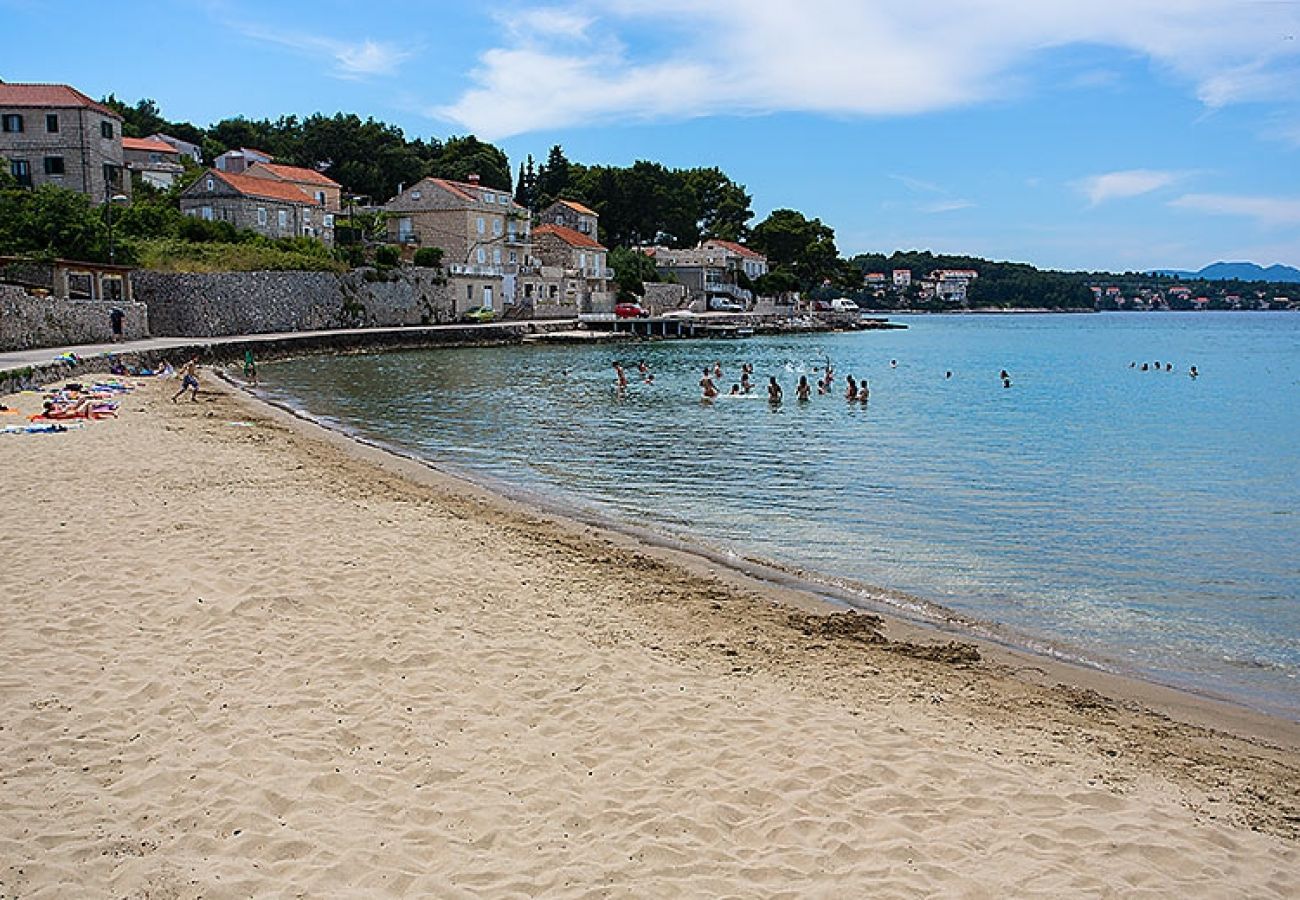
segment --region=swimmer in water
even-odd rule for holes
[[[951,379],[953,374],[951,370],[947,370],[945,374],[945,379]]]
[[[1173,367],[1172,364],[1167,362],[1165,367],[1165,371],[1167,372],[1171,372]]]
[[[808,401],[811,393],[811,389],[806,376],[801,375],[796,390],[797,399],[801,401]]]
[[[846,400],[852,402],[857,399],[858,389],[855,378],[851,374],[846,377],[846,389],[845,396]]]
[[[859,402],[864,405],[868,403],[870,392],[868,382],[864,379],[859,387],[858,398]]]
[[[897,362],[895,359],[891,359],[890,363],[890,367],[892,368],[896,368],[897,366]]]
[[[782,399],[782,390],[779,384],[776,380],[775,376],[769,376],[768,397],[770,403],[775,405],[780,403]]]
[[[618,361],[614,361],[612,365],[615,371],[617,380],[617,387],[624,390],[627,386],[627,378],[624,369]]]
[[[702,395],[704,399],[711,399],[718,396],[718,391],[711,378],[709,369],[706,366],[703,370],[703,374],[699,384],[702,391]]]
[[[1189,376],[1194,379],[1200,376],[1196,365],[1192,365],[1189,370]]]
[[[730,396],[739,396],[741,393],[741,386],[737,383],[733,383],[733,384],[729,393]]]
[[[713,372],[714,377],[720,378],[722,377],[723,371],[719,361],[715,361]]]
[[[752,388],[752,383],[750,379],[750,371],[751,367],[747,364],[742,370],[742,375],[740,384],[742,393],[747,394],[751,392]]]

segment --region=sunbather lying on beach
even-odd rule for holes
[[[31,421],[73,419],[81,418],[90,419],[99,419],[117,416],[117,404],[94,400],[90,398],[84,398],[71,403],[58,403],[48,400],[44,402],[42,413],[31,417]]]

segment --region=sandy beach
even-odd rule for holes
[[[120,417],[55,435],[0,435],[4,495],[0,570],[0,897],[915,897],[1295,897],[1300,861],[1300,729],[1294,724],[984,646],[960,646],[918,627],[830,609],[809,596],[680,552],[530,510],[427,468],[306,424],[204,376],[200,402],[168,403],[176,382],[146,382],[123,401]],[[2,401],[35,412],[40,397],[28,393]]]

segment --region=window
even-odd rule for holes
[[[101,136],[106,139],[112,139],[114,136],[114,130],[113,123],[110,121],[106,120],[101,122]]]
[[[303,212],[303,217],[302,215],[304,225],[309,225],[311,222],[311,213],[310,209],[304,209]]]
[[[5,114],[0,121],[3,132],[10,133],[19,133],[24,131],[23,117],[19,114]]]
[[[486,253],[485,248],[479,247],[476,254],[478,263],[483,265],[486,261]]]
[[[323,215],[323,226],[326,228],[334,228],[334,216],[328,213]]]
[[[215,190],[215,179],[210,177],[206,179],[206,183],[205,187],[208,192],[211,192]]]
[[[517,258],[517,251],[510,251],[509,256],[509,261],[512,263],[517,263],[518,259]]]
[[[533,295],[534,287],[533,283],[526,283],[524,286],[524,294],[525,298],[531,299]]]
[[[64,158],[60,156],[50,156],[44,158],[44,171],[46,175],[53,176],[61,176],[65,174],[65,169]]]
[[[52,113],[50,114],[46,114],[46,127],[47,133],[58,133],[60,129],[58,115]]]
[[[212,221],[214,218],[212,206],[205,206],[201,208],[201,218],[206,221]]]
[[[494,265],[500,265],[502,258],[501,250],[497,248],[493,250],[493,261]]]
[[[326,196],[324,191],[315,191],[315,198],[318,203],[324,205]]]
[[[550,299],[555,299],[558,294],[558,286],[552,283],[549,287],[549,295]]]
[[[473,285],[467,285],[466,288],[467,296],[467,300],[472,302],[473,298]]]
[[[476,222],[477,232],[480,234],[484,234],[486,229],[485,228],[485,221],[483,217],[478,217]]]
[[[579,252],[579,268],[585,270],[587,266],[587,255],[583,252]]]
[[[120,184],[120,168],[110,163],[104,163],[102,168],[103,172],[104,181],[107,186],[118,187]]]
[[[265,226],[268,220],[267,211],[265,207],[257,207],[257,223],[261,226]]]
[[[501,236],[503,230],[502,225],[502,221],[498,219],[493,221],[493,232],[495,236]]]
[[[281,209],[278,212],[278,229],[282,231],[286,229],[288,225],[288,215],[287,210]]]
[[[511,198],[507,195],[499,195],[499,204],[507,206],[511,203]]]
[[[12,160],[10,165],[11,173],[20,185],[31,187],[32,185],[30,165],[27,160]]]
[[[495,195],[488,193],[483,195],[484,201],[491,204],[495,202]]]
[[[417,189],[413,189],[410,193],[410,198],[413,200],[420,200],[422,195],[421,190]]]

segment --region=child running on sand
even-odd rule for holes
[[[177,393],[171,399],[174,404],[187,390],[192,390],[191,402],[197,402],[197,395],[199,387],[199,382],[197,374],[198,356],[191,358],[182,369],[182,384]]]

